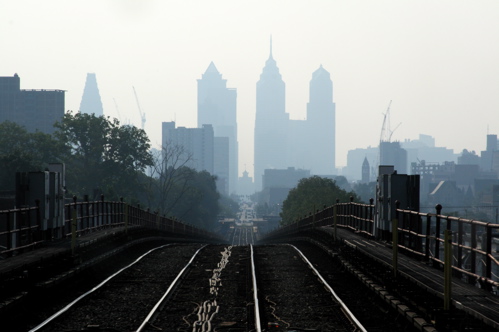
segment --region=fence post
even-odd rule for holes
[[[370,222],[369,223],[369,232],[371,236],[374,236],[374,218],[373,213],[374,203],[374,199],[372,198],[370,198],[369,203],[370,201],[369,214],[369,218]]]
[[[7,234],[7,244],[6,249],[8,250],[12,249],[12,236],[13,236],[12,232],[11,219],[10,215],[11,213],[9,209],[7,212],[7,230],[6,228]],[[12,254],[12,252],[9,252],[8,254],[9,258]],[[14,212],[15,215],[18,212]]]
[[[492,276],[491,270],[492,258],[491,260],[492,254],[492,228],[491,228],[489,223],[487,223],[486,234],[487,238],[486,239],[486,246],[487,244],[485,261],[486,265],[486,278],[490,280]]]
[[[463,239],[464,235],[464,227],[463,223],[460,219],[458,222],[458,236],[457,241],[458,245],[457,252],[457,265],[459,269],[462,269],[463,265],[462,252],[462,247],[464,243]],[[459,273],[460,278],[464,274],[460,273]]]
[[[450,310],[451,298],[452,273],[452,230],[445,230],[444,235],[444,257],[445,255],[444,262],[444,310]]]
[[[399,242],[398,235],[398,213],[399,215],[398,209],[400,205],[400,203],[397,199],[395,202],[396,209],[395,212],[395,217],[392,221],[392,262],[393,274],[396,279],[398,272],[398,240]]]
[[[313,210],[312,224],[312,228],[315,228],[316,216],[316,214],[319,212],[316,210],[316,206],[314,203]]]
[[[73,204],[71,224],[71,248],[72,256],[76,255],[75,254],[76,240],[76,235],[77,215],[77,203],[76,205],[77,197],[73,195]]]
[[[338,207],[339,199],[336,199],[336,203],[333,207],[333,211],[334,229],[334,240],[336,243],[337,239],[337,217]]]
[[[128,232],[128,230],[129,216],[128,205],[125,204],[123,200],[123,197],[120,198],[121,204],[121,208],[124,213],[124,218],[125,230],[125,234],[129,233]]]
[[[39,199],[35,199],[36,209],[36,220],[37,230],[39,230],[35,233],[40,234],[41,234],[41,218],[40,205],[40,201]],[[43,240],[43,237],[39,235],[37,236],[37,240]]]
[[[426,218],[426,231],[425,256],[425,260],[428,261],[429,261],[430,254],[431,232],[431,216],[428,214]]]
[[[107,226],[107,220],[106,209],[104,200],[104,196],[105,195],[101,194],[101,213],[102,217],[101,218],[102,222],[101,226]]]
[[[475,274],[476,272],[476,252],[477,248],[476,227],[476,223],[472,221],[471,228],[471,249],[472,247],[470,261],[471,269],[471,273]],[[468,281],[470,284],[474,284],[476,282],[475,278],[469,277]]]
[[[435,257],[436,259],[440,259],[440,243],[439,239],[440,235],[440,223],[441,219],[440,216],[442,208],[442,205],[438,204],[435,206],[436,212],[436,222],[435,241]]]

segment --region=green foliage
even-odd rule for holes
[[[283,203],[282,211],[280,215],[282,224],[284,225],[292,223],[313,211],[321,209],[325,206],[333,205],[338,198],[342,202],[349,202],[351,196],[358,202],[358,198],[355,193],[346,191],[342,189],[336,184],[334,180],[317,176],[314,176],[300,180],[297,187],[292,189]]]
[[[175,145],[168,142],[164,142],[162,151],[157,151],[153,156],[153,167],[151,168],[152,176],[147,179],[145,183],[147,190],[147,200],[152,209],[163,215],[171,216],[189,223],[197,227],[213,230],[217,225],[218,215],[220,210],[219,201],[220,196],[216,189],[215,178],[207,172],[198,172],[190,168],[185,166],[192,157],[181,146]]]
[[[217,227],[218,216],[222,208],[225,213],[233,213],[238,204],[227,198],[219,202],[220,196],[216,189],[215,178],[207,172],[198,172],[185,166],[191,157],[182,146],[177,146],[167,143],[154,159],[151,153],[149,140],[145,132],[132,126],[121,126],[118,120],[107,117],[68,112],[60,123],[55,124],[57,131],[52,135],[37,132],[29,133],[22,126],[9,122],[0,123],[0,190],[15,190],[15,172],[44,170],[49,162],[62,162],[66,164],[66,184],[69,196],[75,195],[81,197],[88,194],[90,199],[99,199],[92,194],[104,193],[106,200],[117,200],[121,197],[131,204],[141,203],[142,207],[148,207],[161,214],[177,218],[198,227],[213,230]],[[154,176],[147,176],[144,172],[150,165]]]
[[[371,182],[369,183],[359,183],[355,184],[353,188],[354,192],[358,195],[362,203],[369,204],[369,201],[371,198],[374,199],[376,198],[376,182]]]
[[[205,171],[199,172],[185,167],[182,171],[191,173],[186,186],[186,190],[182,192],[180,189],[174,190],[170,198],[174,200],[176,199],[175,195],[183,194],[181,199],[177,200],[173,206],[170,213],[177,218],[185,221],[195,226],[209,230],[213,230],[217,227],[217,222],[220,209],[218,201],[220,196],[216,189],[215,177]]]
[[[64,145],[54,139],[51,135],[39,132],[32,133],[28,132],[25,128],[9,121],[0,123],[0,188],[3,190],[15,190],[15,172],[37,171],[44,170],[50,162],[57,162],[61,160],[65,154]]]
[[[220,215],[224,216],[226,218],[236,218],[239,210],[239,203],[230,197],[223,195],[222,194],[219,201],[220,211]]]
[[[55,125],[58,130],[54,135],[70,150],[70,157],[66,160],[67,168],[67,187],[70,192],[78,196],[93,193],[96,189],[104,193],[108,199],[118,199],[118,195],[131,199],[137,191],[138,179],[139,174],[148,166],[152,164],[152,157],[149,152],[150,147],[149,140],[144,131],[132,126],[121,126],[117,119],[112,120],[108,117],[101,116],[97,117],[93,114],[75,113],[70,112],[65,114],[63,120]]]

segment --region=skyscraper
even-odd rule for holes
[[[370,181],[370,166],[366,156],[365,156],[362,166],[362,176],[361,183],[369,183]]]
[[[215,137],[227,137],[229,146],[229,166],[227,181],[229,193],[236,192],[238,177],[238,151],[236,105],[237,93],[236,89],[226,87],[227,80],[223,79],[213,62],[211,62],[200,80],[198,78],[198,127],[200,128],[204,125],[209,124],[213,126],[214,133]],[[218,158],[223,159],[227,157],[223,154],[218,156],[216,151],[214,158]],[[221,177],[224,172],[217,175]]]
[[[87,76],[83,94],[80,106],[80,113],[94,114],[97,116],[103,115],[103,108],[99,91],[96,79],[95,73],[88,73]]]
[[[256,109],[254,143],[254,168],[255,190],[259,192],[262,188],[262,178],[265,169],[281,169],[289,167],[287,154],[288,144],[288,138],[289,116],[285,111],[285,85],[272,54],[272,40],[271,40],[269,57],[266,62],[256,86]]]
[[[206,171],[214,175],[214,133],[211,125],[203,125],[202,128],[190,128],[180,127],[176,128],[175,122],[162,122],[162,140],[163,156],[165,159],[166,167],[177,167],[184,166],[192,168],[198,171]]]
[[[39,131],[50,134],[55,131],[54,126],[55,122],[61,121],[64,115],[65,99],[65,90],[20,90],[20,77],[16,74],[12,77],[0,77],[0,122],[9,121],[16,123],[24,127],[30,132]]]
[[[393,165],[396,171],[400,174],[408,174],[407,159],[407,151],[401,147],[400,142],[380,141],[380,165]]]
[[[330,73],[324,69],[321,65],[312,75],[310,83],[310,91],[309,102],[307,105],[307,125],[308,139],[314,144],[310,144],[308,151],[310,151],[313,164],[310,166],[314,174],[330,175],[335,173],[335,105],[333,101],[333,90],[332,81],[330,78]]]

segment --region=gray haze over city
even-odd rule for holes
[[[336,168],[346,167],[348,151],[358,148],[376,147],[379,142],[384,115],[391,100],[392,141],[416,140],[422,134],[433,136],[436,146],[453,149],[456,154],[465,149],[479,151],[486,149],[486,134],[499,134],[499,44],[499,2],[494,1],[210,1],[20,1],[0,2],[1,76],[20,75],[22,89],[66,89],[65,110],[78,111],[87,74],[95,72],[105,114],[140,128],[141,122],[133,87],[146,116],[145,129],[155,148],[161,145],[161,122],[175,121],[177,126],[198,127],[197,83],[212,61],[229,87],[237,89],[237,115],[239,148],[238,175],[246,170],[253,176],[253,154],[256,99],[256,84],[269,57],[271,35],[273,57],[285,84],[286,111],[292,120],[305,120],[312,73],[321,66],[329,72],[333,85],[336,131]]]

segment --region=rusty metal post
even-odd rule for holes
[[[395,278],[397,278],[398,272],[398,244],[399,240],[398,235],[398,213],[399,215],[398,209],[400,205],[400,203],[397,199],[395,203],[396,207],[395,217],[396,218],[392,219],[392,264],[393,274]]]
[[[438,204],[435,206],[436,212],[436,222],[435,241],[435,257],[436,259],[440,259],[440,226],[441,218],[440,216],[442,208],[442,205]]]
[[[12,249],[12,236],[13,236],[11,232],[12,230],[10,214],[10,210],[8,210],[7,213],[7,230],[6,228],[7,234],[7,243],[6,250],[8,250]],[[9,250],[8,256],[11,256],[12,254]],[[16,213],[15,211],[14,213]]]
[[[487,245],[486,251],[486,255],[485,260],[486,268],[485,275],[487,279],[491,279],[492,275],[491,271],[492,259],[492,229],[488,223],[486,227],[486,247]]]
[[[431,217],[428,213],[426,220],[426,231],[425,256],[425,260],[427,261],[429,260],[430,252],[430,247],[431,239],[430,241],[431,223]]]
[[[373,214],[374,206],[374,199],[372,198],[370,198],[369,203],[370,201],[369,214],[369,221],[370,219],[369,232],[372,237],[374,234],[374,218]]]
[[[444,310],[450,310],[451,302],[451,296],[452,274],[452,230],[445,230],[444,235],[444,295]]]
[[[40,205],[40,201],[39,199],[35,199],[36,209],[36,216],[37,234],[37,240],[39,240],[42,238],[41,233],[41,218]]]
[[[83,198],[84,203],[84,207],[81,208],[82,213],[81,218],[82,216],[82,224],[84,220],[86,225],[81,227],[83,228],[89,228],[91,227],[90,212],[90,207],[89,198],[88,194],[85,194]],[[83,213],[83,208],[85,209],[85,213]],[[83,220],[83,216],[85,216],[85,217]]]
[[[463,223],[460,219],[458,222],[458,236],[457,241],[458,245],[457,250],[457,266],[459,269],[463,268],[463,264],[462,253],[463,250],[462,247],[464,243],[464,238],[463,240],[464,234],[464,227]],[[462,273],[460,273],[460,276],[462,276]]]
[[[125,204],[123,200],[123,197],[121,197],[121,201],[122,211],[124,212],[124,216],[125,234],[129,233],[128,232],[129,218],[129,208],[128,204]]]
[[[337,217],[338,209],[339,199],[336,199],[336,203],[333,207],[333,221],[334,226],[333,228],[334,240],[336,243],[337,239]]]
[[[470,262],[471,268],[470,272],[474,274],[476,273],[476,259],[477,241],[477,237],[476,239],[477,234],[476,227],[477,227],[475,222],[472,222],[471,227],[471,241],[470,246],[471,244]],[[469,283],[474,284],[476,280],[475,279],[470,277],[468,280]]]
[[[75,254],[76,242],[76,235],[77,215],[77,203],[76,205],[77,197],[73,195],[73,207],[72,211],[71,228],[71,248],[72,256],[76,255]]]
[[[105,195],[101,194],[101,224],[102,226],[106,226],[107,224],[106,207],[105,208],[104,196]]]
[[[316,206],[314,203],[313,209],[314,213],[313,211],[312,222],[312,228],[315,228],[316,216],[317,212],[316,210]]]
[[[349,226],[351,226],[353,228],[355,228],[355,223],[353,217],[354,213],[353,196],[350,196],[349,202],[348,207],[349,205],[348,214]]]

